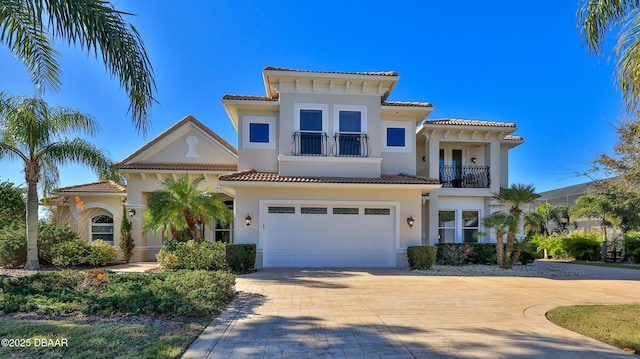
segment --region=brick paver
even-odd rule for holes
[[[556,306],[578,304],[640,303],[640,271],[613,271],[593,269],[593,277],[562,279],[507,277],[440,277],[416,274],[405,270],[387,269],[266,269],[237,278],[238,297],[222,315],[214,321],[190,347],[183,358],[552,358],[631,358],[635,357],[618,349],[555,326],[546,320],[545,313]]]

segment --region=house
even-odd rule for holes
[[[257,244],[257,267],[405,267],[407,246],[442,242],[485,241],[490,237],[478,239],[481,218],[491,212],[491,195],[508,186],[508,151],[524,141],[521,137],[511,135],[518,129],[511,123],[448,119],[426,120],[434,108],[429,102],[401,102],[387,100],[400,79],[396,72],[326,72],[267,67],[262,72],[265,95],[224,95],[221,102],[237,133],[237,150],[193,117],[185,118],[117,164],[127,179],[125,207],[132,220],[136,250],[134,260],[152,260],[162,244],[163,234],[141,233],[148,194],[162,187],[162,179],[186,174],[205,177],[204,185],[215,192],[233,208],[235,219],[232,228],[204,228],[205,239]],[[112,205],[111,214],[116,228],[121,211]],[[114,233],[114,246],[120,237]]]

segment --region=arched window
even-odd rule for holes
[[[114,237],[114,225],[113,218],[107,215],[99,215],[92,218],[91,223],[91,240],[95,241],[100,239],[109,244],[113,245]]]

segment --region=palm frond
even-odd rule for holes
[[[60,78],[61,70],[59,64],[60,53],[53,48],[53,42],[49,35],[43,28],[33,10],[23,0],[3,0],[0,9],[0,41],[5,43],[25,65],[31,74],[32,81],[40,93],[44,92],[46,87],[50,87],[55,91],[59,90],[61,83]]]

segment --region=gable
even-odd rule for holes
[[[237,153],[236,149],[192,116],[188,116],[146,144],[118,164],[122,169],[134,164],[148,164],[159,163],[163,164],[172,163],[187,165],[237,165]]]

